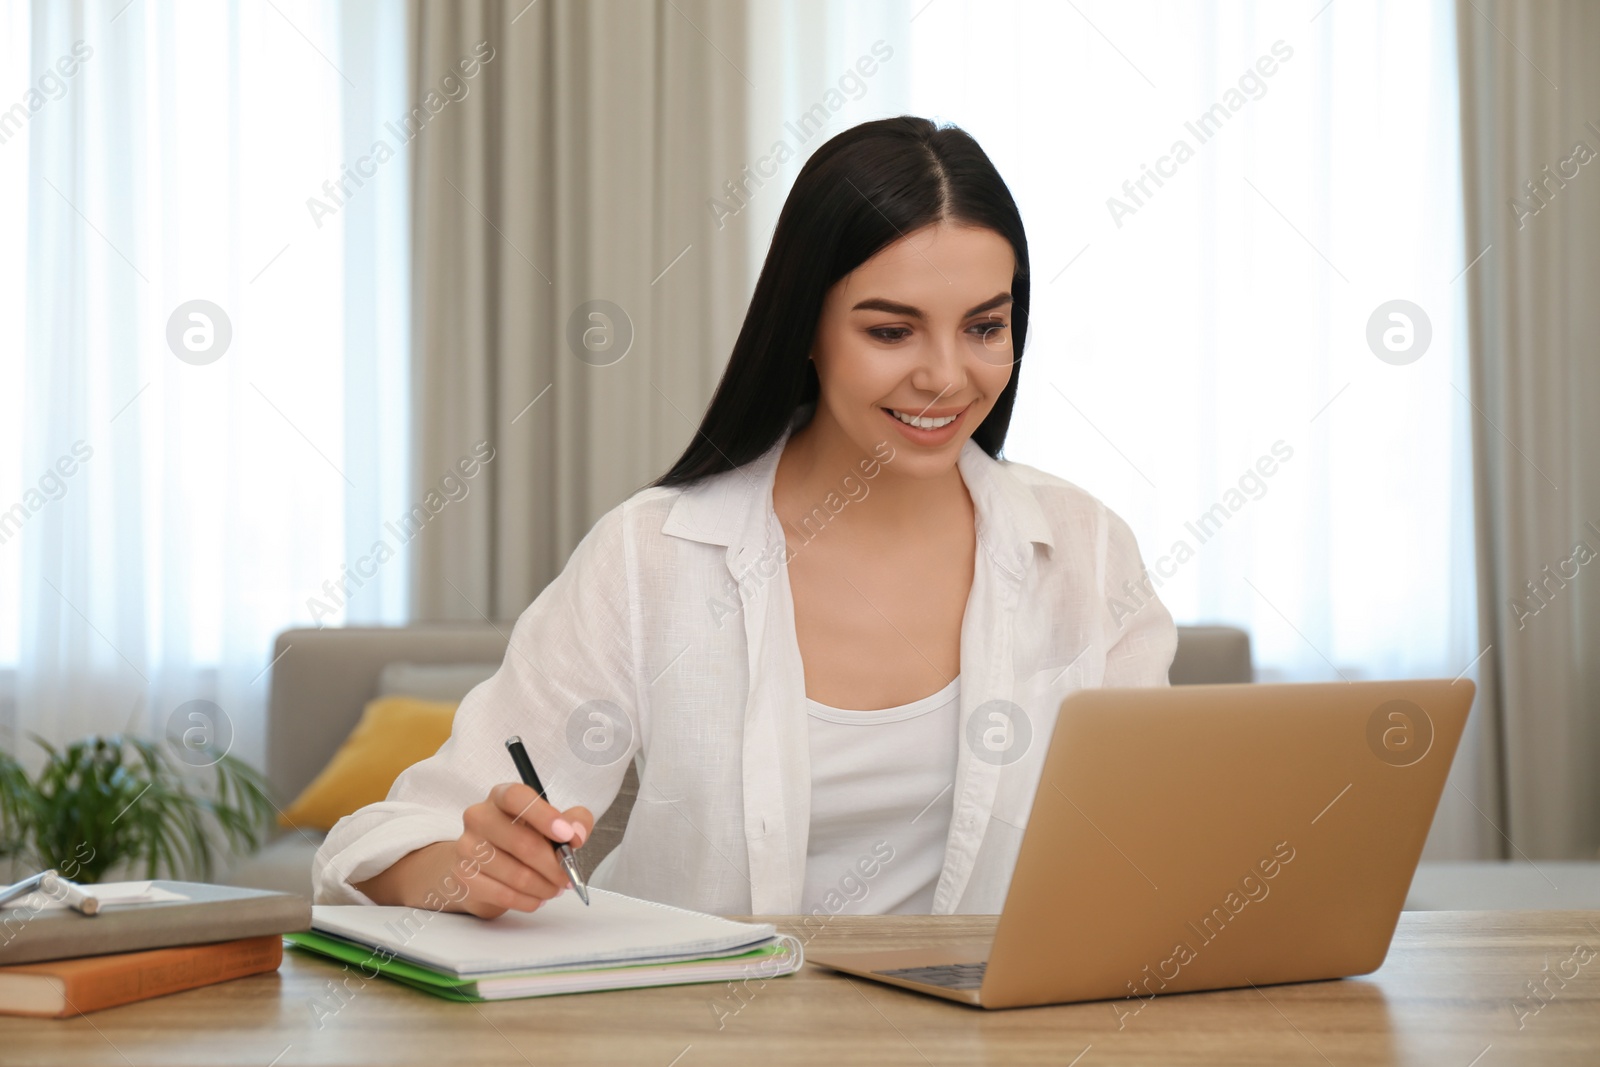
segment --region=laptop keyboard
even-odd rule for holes
[[[871,973],[952,989],[968,990],[980,988],[985,973],[986,961],[967,963],[875,971]]]

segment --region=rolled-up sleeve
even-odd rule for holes
[[[313,861],[314,899],[321,904],[374,903],[355,887],[416,849],[461,836],[465,808],[486,798],[494,784],[518,779],[504,743],[512,735],[521,736],[555,807],[587,806],[598,818],[614,799],[641,737],[641,703],[637,679],[630,546],[623,504],[605,515],[577,546],[563,570],[520,616],[510,635],[507,653],[497,672],[466,695],[454,717],[451,735],[436,754],[410,767],[397,778],[385,800],[359,809],[334,825]]]
[[[1135,537],[1125,521],[1107,508],[1105,529],[1103,609],[1107,648],[1103,684],[1108,687],[1169,686],[1169,671],[1176,651],[1177,635],[1173,619],[1155,592],[1153,581],[1147,575]]]

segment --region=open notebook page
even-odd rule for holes
[[[463,914],[390,906],[314,906],[312,929],[392,952],[396,956],[461,978],[507,972],[527,972],[632,962],[663,962],[718,954],[770,940],[777,932],[769,923],[743,923],[591,888],[592,906],[585,906],[575,893],[566,893],[530,913],[512,911],[490,921]]]

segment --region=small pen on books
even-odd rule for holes
[[[30,876],[9,886],[0,887],[0,904],[6,904],[20,897],[24,897],[38,889],[47,877],[53,878],[57,873],[52,869],[47,869]]]
[[[541,800],[547,799],[545,790],[519,736],[512,736],[505,743],[523,783],[533,788]],[[557,846],[558,855],[573,887],[587,907],[590,903],[587,888],[578,871],[573,851],[566,842],[554,842]]]
[[[46,894],[59,899],[68,906],[86,916],[93,916],[99,913],[100,902],[94,895],[83,887],[51,870],[44,873],[39,888]]]

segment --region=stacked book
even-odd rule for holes
[[[591,907],[569,892],[529,913],[511,911],[491,920],[421,908],[370,906],[314,906],[311,932],[286,935],[294,946],[356,965],[366,976],[379,972],[401,983],[450,1000],[479,1001],[666,985],[768,979],[795,972],[803,963],[799,941],[778,933],[772,924],[734,921],[589,887]]]
[[[0,1014],[66,1017],[277,969],[282,959],[284,933],[307,930],[311,917],[311,901],[298,895],[190,882],[158,880],[89,886],[101,906],[96,914],[84,915],[40,891],[0,908]]]

